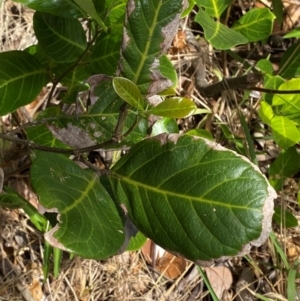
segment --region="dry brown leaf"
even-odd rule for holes
[[[156,269],[158,272],[162,273],[167,277],[171,279],[175,279],[181,275],[184,271],[186,267],[186,261],[183,257],[178,257],[170,253],[166,252],[164,256],[160,258],[157,262]]]
[[[42,291],[42,288],[40,282],[38,280],[34,279],[32,283],[28,288],[28,289],[32,296],[34,300],[39,301],[40,301],[44,300],[45,297]]]
[[[233,280],[231,272],[227,267],[223,266],[218,266],[220,267],[211,267],[205,268],[206,274],[209,281],[215,293],[219,299],[221,299],[223,295],[224,291],[228,290],[231,287]]]
[[[170,279],[174,279],[180,276],[185,270],[187,263],[185,259],[181,257],[176,256],[166,251],[160,247],[150,240],[148,240],[141,249],[143,254],[145,258],[148,263],[152,264],[155,270]]]

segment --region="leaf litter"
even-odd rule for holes
[[[20,300],[21,295],[24,300],[84,300],[209,300],[207,288],[194,265],[183,259],[166,252],[156,259],[156,264],[149,262],[143,251],[124,253],[104,261],[87,260],[76,257],[71,260],[65,252],[61,265],[61,273],[57,279],[50,277],[43,285],[42,260],[43,236],[33,228],[28,219],[21,211],[0,209],[0,258],[1,262],[0,273],[0,300]],[[261,247],[253,248],[247,259],[235,258],[222,265],[206,269],[206,274],[220,300],[258,300],[255,294],[260,294],[271,299],[286,300],[285,284],[286,276],[284,269],[274,269],[275,265],[282,265],[270,240]],[[183,28],[178,32],[170,54],[173,62],[178,68],[180,87],[179,94],[191,96],[197,105],[212,109],[217,120],[226,124],[235,133],[243,138],[243,133],[240,129],[235,106],[231,101],[228,94],[218,99],[204,99],[196,88],[191,60],[200,55],[199,51],[188,41],[188,32]],[[11,1],[3,1],[1,5],[1,31],[2,38],[1,51],[25,48],[34,43],[35,39],[32,28],[32,19],[33,11]],[[290,265],[297,268],[300,251],[300,228],[284,229],[274,225],[274,229],[277,239],[286,255]],[[286,179],[277,204],[286,207],[300,220],[300,215],[296,198],[299,187],[295,179]],[[28,177],[14,177],[17,191],[37,207],[37,199],[28,184]],[[271,142],[259,140],[267,150],[265,155],[261,154],[260,166],[263,170],[277,155],[278,151]],[[182,132],[203,125],[197,116],[191,116],[178,122]],[[211,63],[216,57],[206,45],[207,49],[206,54],[211,53],[205,61],[206,79],[210,81],[215,77]],[[205,128],[215,133],[222,144],[222,136],[219,128],[214,125],[211,118],[206,121]],[[242,108],[243,112],[248,115],[248,122],[255,122],[255,116],[250,113],[256,107],[255,99],[251,107]],[[5,161],[14,172],[14,164],[20,164],[20,149],[14,158]],[[9,144],[10,149],[14,149],[14,144]],[[236,98],[242,98],[237,93]]]

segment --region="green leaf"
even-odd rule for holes
[[[58,118],[58,121],[53,121],[51,126],[48,126],[52,131],[56,133],[55,137],[59,139],[63,136],[67,140],[61,140],[74,148],[80,148],[98,144],[110,140],[113,136],[120,112],[120,108],[124,101],[118,96],[113,87],[111,78],[108,77],[104,80],[100,81],[96,84],[91,84],[91,89],[93,89],[93,93],[91,93],[92,103],[87,112],[78,116],[68,116],[64,115]],[[128,146],[133,142],[139,141],[145,137],[147,130],[147,120],[142,118],[138,120],[135,112],[129,111],[124,122],[123,134],[137,122],[136,126],[122,143],[115,145],[115,149],[121,148],[124,144]],[[94,77],[91,81],[98,81]],[[96,75],[95,77],[101,77],[101,75]],[[70,138],[75,137],[74,140]]]
[[[273,216],[273,220],[279,225],[284,225],[282,226],[286,228],[297,227],[298,225],[298,221],[296,217],[293,214],[286,210],[282,210],[282,208],[278,206],[275,206],[274,210],[275,212]]]
[[[279,27],[281,27],[283,19],[284,8],[282,0],[272,0],[273,11],[277,21],[279,25]]]
[[[180,15],[183,10],[183,1],[171,0],[166,1],[156,0],[147,1],[143,0],[137,0],[133,6],[130,0],[127,6],[127,22],[125,22],[125,27],[123,39],[120,67],[122,76],[130,80],[137,85],[143,96],[148,96],[156,94],[172,86],[172,82],[160,74],[160,67],[159,59],[162,54],[166,52],[172,41],[176,33],[176,29],[179,24]]]
[[[219,18],[223,12],[232,2],[232,0],[196,0],[196,2],[199,8],[202,7],[204,7],[207,14],[212,17]]]
[[[279,76],[268,76],[268,75],[264,78],[266,78],[264,82],[264,88],[273,90],[277,90],[280,86],[281,84],[285,82],[283,78]],[[270,105],[272,105],[272,101],[274,96],[274,94],[269,93],[265,93],[263,97],[264,100]]]
[[[194,130],[190,130],[185,133],[186,135],[195,136],[207,139],[213,141],[214,141],[214,139],[212,135],[209,131],[202,129],[192,129]]]
[[[218,49],[222,50],[229,49],[239,44],[244,44],[249,41],[241,34],[225,26],[219,22],[215,22],[203,9],[199,8],[199,10],[194,20],[203,27],[205,39],[209,41],[212,46]]]
[[[115,6],[111,9],[110,9],[108,14],[109,22],[111,29],[111,34],[114,35],[122,35],[123,31],[124,20],[125,18],[125,12],[126,4],[125,2],[124,3],[120,3],[120,4]]]
[[[270,184],[277,190],[281,190],[283,187],[284,182],[285,178],[290,177],[297,173],[299,171],[300,165],[300,155],[297,151],[296,147],[292,146],[286,150],[282,150],[278,157],[276,159],[271,165],[268,171]]]
[[[151,139],[147,139],[137,144],[113,166],[110,181],[117,200],[127,208],[129,217],[141,232],[163,248],[182,255],[193,261],[216,259],[226,255],[233,256],[239,253],[246,244],[262,236],[264,241],[269,233],[261,234],[263,219],[267,226],[264,230],[271,231],[271,219],[273,212],[273,198],[277,195],[269,185],[265,177],[246,159],[242,158],[233,152],[202,139],[185,135],[180,136],[176,134],[168,135],[164,134]],[[269,213],[263,212],[263,206],[270,209]]]
[[[91,59],[88,61],[89,65],[89,69],[91,74],[105,74],[111,76],[115,75],[120,54],[121,37],[117,35],[113,35],[109,33],[107,34],[102,34],[97,40],[95,46],[93,49]]]
[[[141,232],[138,232],[136,235],[136,236],[131,237],[130,241],[129,242],[128,246],[126,250],[129,251],[134,251],[138,250],[146,243],[147,239]]]
[[[47,82],[46,69],[42,67],[38,61],[31,55],[25,52],[19,51],[12,51],[0,53],[0,115],[4,115],[13,112],[18,108],[32,102],[38,95]]]
[[[177,88],[178,84],[178,78],[177,73],[173,65],[170,60],[166,55],[162,55],[159,59],[160,63],[160,71],[162,75],[163,76],[171,80],[173,84],[170,88]]]
[[[263,40],[269,37],[272,31],[273,26],[273,22],[275,17],[268,8],[259,8],[255,9],[252,9],[249,11],[234,24],[233,29],[240,33],[247,38],[249,42],[254,42]]]
[[[13,2],[17,2],[22,4],[34,10],[46,13],[48,13],[56,15],[63,17],[76,18],[83,17],[83,16],[82,12],[76,4],[74,4],[72,0],[49,0],[45,1],[37,0],[16,0]]]
[[[100,26],[105,32],[107,29],[105,25],[97,13],[94,4],[92,0],[74,0],[81,9],[92,17]]]
[[[75,67],[72,68],[72,64],[58,64],[53,70],[57,78],[62,76],[63,75],[64,75],[60,82],[64,85],[68,87],[67,91],[65,93],[61,93],[62,97],[62,101],[66,103],[74,103],[76,102],[77,94],[80,92],[85,91],[89,88],[87,86],[82,83],[89,77],[89,73],[87,72],[86,67],[84,64],[80,64]]]
[[[148,112],[155,115],[173,118],[183,118],[193,114],[197,108],[193,101],[189,99],[180,97],[173,97],[165,100],[153,108],[149,111]]]
[[[165,117],[156,121],[152,128],[151,136],[155,136],[164,133],[179,133],[179,131],[177,123],[175,119],[173,118]]]
[[[284,53],[279,65],[279,75],[283,77],[284,78],[288,78],[299,77],[300,75],[300,41],[298,41],[298,42],[287,49]]]
[[[270,125],[271,121],[274,116],[274,113],[272,109],[272,105],[271,107],[266,101],[262,101],[260,105],[260,107],[258,111],[259,116],[264,123],[268,125]]]
[[[69,148],[68,146],[53,136],[46,124],[37,124],[37,125],[30,127],[26,127],[26,132],[28,140],[35,142],[37,144],[44,146],[58,148]],[[40,112],[36,119],[39,121],[43,121],[43,119],[50,121],[49,120],[48,118],[53,118],[53,122],[55,119],[55,115],[57,118],[56,123],[59,124],[59,118],[65,117],[63,116],[59,107],[50,107]]]
[[[132,106],[141,110],[143,110],[144,106],[144,100],[137,86],[131,81],[125,78],[118,77],[114,77],[116,78],[113,78],[113,86],[117,94],[126,102]]]
[[[10,187],[5,187],[5,194],[0,194],[0,206],[12,209],[23,209],[25,213],[29,216],[30,220],[38,230],[42,232],[46,232],[48,226],[48,222],[46,218],[38,212],[38,210],[31,204]]]
[[[299,273],[297,267],[295,266],[296,267],[292,269],[292,268],[288,270],[287,285],[287,300],[297,300],[299,295],[299,292],[297,284],[297,279],[299,279]]]
[[[272,75],[273,73],[273,66],[271,62],[267,59],[262,59],[257,62],[256,67],[259,68],[262,73],[267,73],[265,74]]]
[[[273,101],[272,105],[275,106],[283,106],[279,108],[281,114],[286,116],[290,119],[296,119],[300,117],[300,97],[299,93],[297,94],[287,94],[281,95],[277,94],[273,96]],[[300,82],[300,78],[296,78],[289,80],[280,85],[279,90],[295,90],[299,89]]]
[[[185,9],[184,10],[181,15],[181,18],[183,18],[187,16],[193,9],[196,3],[195,0],[188,0],[188,7]]]
[[[291,121],[287,118],[283,116],[275,116],[271,121],[271,127],[273,131],[273,137],[275,141],[281,148],[286,149],[292,146],[300,141],[300,133],[296,126],[294,122]]]
[[[58,63],[70,63],[76,61],[83,52],[87,45],[85,33],[79,20],[75,19],[65,18],[46,13],[36,12],[33,18],[34,30],[40,46],[42,49],[50,58]]]
[[[56,208],[60,215],[58,227],[54,233],[54,237],[69,251],[86,258],[103,259],[115,254],[122,244],[124,240],[123,225],[120,217],[112,200],[95,175],[82,169],[75,163],[64,156],[58,154],[37,152],[31,170],[31,179],[33,187],[38,194],[40,203],[45,207],[49,209]]]
[[[300,28],[295,28],[297,29],[294,29],[282,37],[285,38],[300,38]]]

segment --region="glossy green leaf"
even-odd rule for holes
[[[299,77],[300,75],[300,41],[297,42],[297,43],[287,49],[284,53],[279,65],[280,69],[279,70],[279,75],[283,77],[284,78],[288,78]]]
[[[196,2],[199,8],[202,7],[204,7],[207,14],[212,17],[219,18],[223,12],[232,2],[231,0],[196,0]]]
[[[281,148],[286,149],[294,145],[300,141],[300,133],[296,126],[294,122],[283,116],[275,116],[271,121],[271,126],[274,140]]]
[[[270,33],[271,34],[275,17],[268,8],[256,8],[249,11],[234,24],[233,29],[240,33],[247,38],[249,42],[254,42],[263,40],[269,37]]]
[[[165,117],[156,121],[152,128],[151,136],[155,136],[164,133],[179,133],[179,131],[177,123],[175,119],[173,118]]]
[[[59,16],[64,17],[75,18],[84,17],[83,13],[77,5],[71,0],[49,0],[45,1],[39,0],[15,0],[15,2],[17,2],[27,6],[28,7],[34,10],[46,13],[50,13]]]
[[[197,108],[195,104],[192,100],[186,98],[178,97],[173,97],[165,100],[153,108],[149,111],[148,112],[155,115],[173,118],[183,118],[193,114]]]
[[[273,220],[279,225],[284,225],[282,226],[286,228],[297,227],[298,225],[298,221],[296,217],[290,212],[286,210],[282,210],[282,208],[278,206],[275,206],[274,210],[275,212],[273,216]]]
[[[274,113],[272,109],[272,106],[267,103],[266,101],[262,101],[260,105],[260,107],[258,111],[259,116],[264,123],[268,125],[270,125],[271,121],[274,116]]]
[[[47,82],[46,69],[31,55],[25,52],[19,51],[12,51],[0,53],[0,115],[4,115],[13,112],[18,108],[32,102],[38,95]]]
[[[36,12],[33,18],[34,30],[40,46],[45,53],[53,60],[58,63],[70,63],[76,61],[83,52],[87,45],[85,33],[79,20],[75,19],[65,18],[46,13]]]
[[[33,186],[39,197],[39,202],[45,207],[49,209],[53,208],[57,209],[60,215],[58,224],[58,228],[54,233],[54,237],[70,252],[86,258],[103,259],[115,254],[122,244],[124,240],[123,225],[114,203],[95,175],[82,169],[74,162],[64,156],[57,154],[41,152],[37,152],[31,170],[31,181]]]
[[[203,9],[199,8],[198,14],[196,15],[195,20],[198,23],[203,27],[205,39],[209,41],[211,45],[218,49],[222,50],[229,49],[237,45],[247,43],[248,41],[242,34],[227,27],[219,22],[214,21]]]
[[[290,177],[297,173],[299,171],[300,165],[300,155],[297,151],[296,147],[292,146],[286,150],[282,150],[278,157],[276,159],[271,165],[268,171],[270,184],[277,190],[281,190],[283,187],[284,182],[285,178]]]
[[[179,24],[179,19],[183,9],[183,2],[176,0],[160,1],[162,0],[152,0],[151,4],[145,0],[136,0],[134,5],[129,5],[127,9],[127,22],[125,22],[125,28],[123,40],[120,65],[121,75],[130,80],[137,85],[143,96],[148,96],[156,94],[172,86],[172,82],[168,79],[161,75],[159,59],[161,55],[165,53],[170,45],[176,33],[176,29]]]
[[[273,212],[273,199],[276,195],[264,176],[246,159],[242,158],[233,152],[225,149],[214,143],[208,144],[207,140],[185,135],[160,135],[151,139],[147,139],[137,144],[113,166],[110,180],[117,200],[127,208],[129,217],[141,232],[163,248],[184,256],[191,260],[205,260],[216,259],[226,255],[231,256],[238,254],[246,244],[263,236],[267,237],[268,233],[261,234],[263,218],[265,218],[267,232],[271,231],[271,219]],[[264,207],[270,209],[270,213],[262,212]]]
[[[116,92],[119,96],[121,98],[126,102],[135,108],[137,108],[141,110],[143,110],[144,106],[144,100],[137,86],[131,81],[125,78],[118,77],[114,77],[116,78],[113,78],[113,86]]]
[[[92,0],[74,0],[81,9],[86,13],[90,15],[101,27],[105,32],[107,29],[104,23],[98,15],[93,2]]]

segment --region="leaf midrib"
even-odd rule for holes
[[[134,186],[143,188],[146,190],[150,190],[157,193],[171,196],[175,197],[179,197],[183,199],[185,199],[189,201],[194,201],[211,205],[215,205],[221,207],[226,207],[231,210],[232,209],[240,209],[247,210],[251,209],[256,211],[260,211],[260,208],[250,208],[245,206],[237,205],[229,205],[225,203],[216,201],[209,200],[201,198],[199,201],[199,197],[190,196],[184,195],[186,194],[175,193],[155,187],[139,182],[138,182],[127,177],[122,176],[112,172],[111,176],[115,177],[117,180],[122,181]],[[246,179],[242,177],[241,177],[238,179]],[[225,180],[222,184],[226,182]],[[215,185],[214,188],[216,187]]]
[[[148,54],[150,48],[151,40],[152,39],[147,38],[147,40],[145,50],[142,54],[142,58],[136,72],[135,71],[135,75],[132,81],[136,84],[137,84],[137,82],[140,77],[141,72],[145,62],[148,57],[149,56],[145,54]],[[157,23],[158,13],[161,8],[162,4],[160,4],[164,1],[160,1],[159,4],[159,5],[155,11],[155,17],[152,19],[153,21],[149,29],[148,37],[152,36],[156,25]]]

